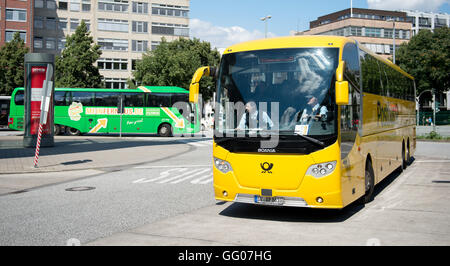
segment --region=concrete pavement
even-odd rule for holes
[[[419,141],[414,162],[402,173],[396,172],[387,178],[375,188],[375,200],[363,206],[353,204],[342,210],[322,210],[299,208],[281,208],[231,203],[220,203],[123,232],[88,243],[86,245],[148,245],[152,246],[191,245],[211,246],[248,245],[383,245],[450,245],[450,162],[450,143],[432,144]]]
[[[198,133],[194,137],[184,138],[177,137],[163,138],[152,135],[131,135],[120,138],[116,136],[83,136],[79,137],[61,136],[55,136],[55,147],[40,148],[38,168],[33,167],[35,148],[23,148],[22,144],[23,138],[19,132],[12,131],[6,132],[2,130],[0,140],[0,194],[19,192],[31,188],[77,179],[81,177],[90,176],[146,163],[167,159],[181,152],[187,152],[192,146],[186,145],[176,151],[166,148],[183,143],[209,140]]]
[[[446,125],[444,126],[436,126],[436,132],[440,135],[444,137],[450,137],[450,125]],[[431,126],[417,126],[416,131],[417,136],[424,136],[428,134],[432,131],[433,131],[433,127]]]

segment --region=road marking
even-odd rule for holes
[[[172,168],[175,166],[173,165],[168,165],[166,166],[139,166],[132,168],[135,169],[149,169],[166,168]],[[184,168],[201,167],[212,167],[212,165],[210,164],[208,165],[181,165],[176,167],[179,168]]]
[[[190,182],[192,184],[197,184],[204,185],[212,182],[213,180],[212,168],[210,167],[205,168],[205,167],[200,168],[196,167],[192,168],[183,167],[181,168],[177,168],[172,168],[159,173],[159,176],[155,177],[147,178],[141,178],[136,180],[131,183],[136,184],[142,184],[154,182],[154,183],[163,184],[169,183],[170,184],[178,184],[186,181],[193,178]],[[159,168],[166,168],[165,166]],[[156,169],[159,167],[155,167]]]
[[[188,179],[190,179],[196,176],[204,173],[208,171],[210,171],[210,169],[208,168],[201,170],[192,175],[187,176],[180,179],[176,180],[170,183],[172,184],[176,184],[184,181]],[[172,181],[172,179],[175,179],[179,177],[175,177],[173,178],[169,180],[168,180],[165,182]]]
[[[413,162],[415,163],[450,163],[450,160],[417,160],[415,161]]]

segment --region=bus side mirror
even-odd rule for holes
[[[336,81],[335,89],[336,93],[336,104],[339,105],[348,105],[349,103],[349,88],[348,81]]]
[[[205,66],[207,67],[202,67],[198,68],[194,74],[190,85],[189,92],[189,102],[194,103],[198,103],[199,93],[199,83],[202,77],[205,76],[212,76],[216,75],[216,69],[213,67]]]
[[[336,70],[336,81],[335,85],[336,103],[338,105],[348,105],[349,103],[349,88],[348,81],[344,81],[344,79],[345,61],[340,61],[340,62]]]

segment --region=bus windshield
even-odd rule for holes
[[[290,48],[288,49],[258,50],[227,54],[223,56],[219,72],[216,114],[216,132],[227,136],[250,132],[277,134],[287,136],[313,136],[336,135],[337,129],[336,117],[337,109],[334,99],[334,90],[335,72],[338,60],[339,48]]]

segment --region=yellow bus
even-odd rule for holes
[[[216,200],[270,205],[340,209],[359,199],[362,204],[372,201],[374,186],[395,170],[406,168],[416,148],[415,87],[414,78],[389,61],[373,53],[352,39],[334,36],[297,36],[257,40],[234,45],[225,50],[218,69],[207,67],[198,69],[191,83],[191,101],[195,102],[198,91],[198,83],[202,76],[215,75],[217,79],[213,155],[214,192]]]

